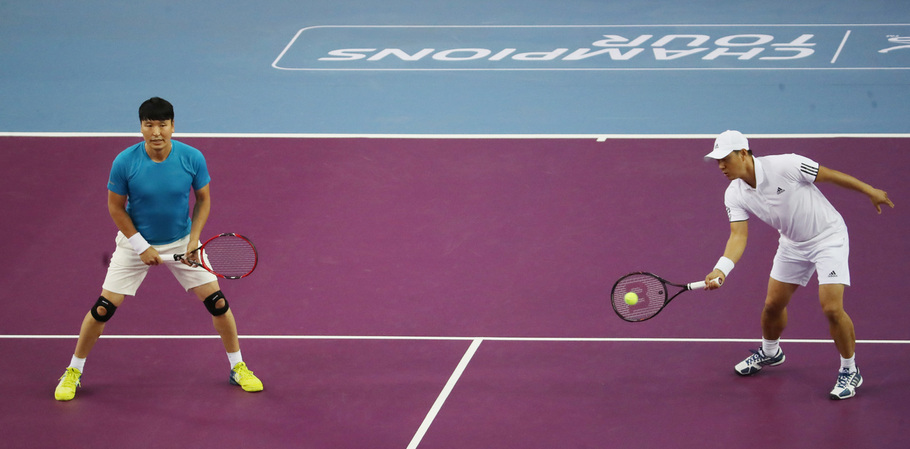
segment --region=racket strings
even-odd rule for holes
[[[624,318],[630,321],[640,321],[653,317],[663,308],[667,299],[666,285],[658,279],[650,275],[644,274],[634,274],[621,279],[616,285],[612,294],[612,304],[614,309]],[[624,297],[628,292],[633,292],[638,295],[638,302],[633,305],[626,304]]]
[[[232,235],[225,235],[208,242],[203,249],[203,256],[208,266],[215,272],[227,277],[236,277],[243,276],[251,272],[256,266],[258,259],[256,251],[252,244],[244,238]]]

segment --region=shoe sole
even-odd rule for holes
[[[263,387],[256,389],[249,389],[245,388],[233,378],[233,375],[229,380],[231,385],[233,385],[241,387],[244,391],[249,392],[259,392],[261,391],[265,388]]]
[[[75,395],[71,397],[63,397],[57,396],[55,393],[55,398],[57,401],[61,401],[65,402],[66,401],[70,401],[74,399]]]

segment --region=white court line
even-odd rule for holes
[[[477,337],[455,336],[362,336],[340,335],[241,335],[240,339],[253,340],[357,340],[420,341],[483,341],[530,342],[643,342],[698,343],[752,343],[760,339],[754,338],[675,338],[671,337],[651,338],[605,337]],[[199,339],[219,339],[219,335],[102,335],[101,339],[138,339],[161,340],[172,339],[176,340]],[[77,339],[79,335],[30,335],[26,334],[12,335],[0,335],[0,340],[7,339],[30,339],[34,340],[47,339]],[[910,344],[910,340],[857,340],[857,344]],[[831,343],[831,339],[783,339],[788,343]]]
[[[473,339],[471,344],[452,374],[422,423],[415,434],[407,448],[408,449],[416,449],[449,395],[483,340],[479,339]]]
[[[717,134],[492,134],[352,134],[330,133],[177,133],[174,138],[242,138],[283,139],[438,139],[595,139],[600,142],[615,139],[619,140],[630,139],[715,139]],[[910,133],[820,133],[816,134],[799,133],[795,134],[749,134],[750,139],[774,138],[779,139],[824,138],[910,138]],[[0,137],[86,138],[129,137],[141,139],[141,135],[137,133],[111,132],[20,132],[0,131]]]
[[[323,336],[285,335],[247,335],[240,339],[279,340],[371,340],[426,341],[472,341],[470,345],[418,429],[407,448],[416,449],[483,340],[498,341],[521,342],[621,342],[721,343],[735,342],[740,343],[755,343],[758,339],[718,338],[572,338],[548,337],[469,337],[447,336],[353,336],[327,335]],[[219,339],[218,335],[101,335],[105,339]],[[35,340],[44,339],[77,339],[78,335],[0,335],[0,340],[27,339]],[[856,344],[910,344],[910,340],[857,340]],[[786,343],[817,343],[831,344],[831,339],[785,339]]]

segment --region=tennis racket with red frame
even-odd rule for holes
[[[705,281],[700,281],[687,284],[679,284],[668,281],[652,273],[644,272],[633,272],[622,277],[614,284],[611,294],[611,300],[613,309],[623,320],[631,322],[641,322],[652,318],[665,308],[671,301],[684,292],[697,289],[703,289],[707,286]],[[638,297],[638,301],[634,305],[626,304],[625,295],[630,292],[634,292]],[[671,297],[671,288],[675,289]]]
[[[209,239],[198,248],[188,253],[180,254],[158,254],[163,259],[172,259],[176,261],[187,261],[194,265],[202,268],[221,278],[228,279],[239,279],[250,275],[258,264],[258,253],[252,241],[247,237],[233,233],[222,233]],[[197,254],[194,259],[187,258],[193,254]]]

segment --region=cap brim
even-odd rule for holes
[[[719,160],[724,158],[735,150],[728,149],[716,149],[703,157],[707,160],[710,159]]]

